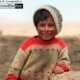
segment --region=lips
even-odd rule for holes
[[[43,36],[44,38],[48,38],[51,37],[51,34],[44,34]]]
[[[53,33],[50,32],[48,33],[43,33],[41,34],[45,36],[49,36]]]

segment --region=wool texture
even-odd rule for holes
[[[51,74],[54,74],[53,71],[54,66],[58,65],[61,66],[61,67],[65,72],[69,70],[69,65],[70,63],[68,55],[68,50],[66,45],[62,40],[57,38],[53,38],[53,39],[47,42],[42,41],[38,40],[35,36],[33,37],[28,39],[24,41],[23,42],[20,47],[15,58],[14,59],[14,60],[8,72],[8,74],[6,78],[5,80],[12,79],[11,77],[12,75],[10,76],[9,74],[13,74],[14,78],[13,80],[17,80],[17,78],[19,78],[23,80],[49,80]]]
[[[62,19],[63,21],[62,16],[59,10],[55,7],[49,5],[45,5],[43,6],[42,6],[35,11],[33,15],[33,18],[35,14],[38,10],[42,9],[46,9],[48,12],[49,10],[49,12],[51,15],[55,23],[57,31],[57,32],[56,36],[61,30],[62,26]],[[33,22],[34,22],[34,21],[33,20]]]

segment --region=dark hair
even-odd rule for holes
[[[44,9],[41,9],[37,11],[34,15],[33,20],[35,26],[36,28],[39,21],[47,20],[47,18],[52,17],[48,10]]]

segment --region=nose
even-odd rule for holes
[[[45,31],[49,31],[49,29],[47,25],[45,27]]]

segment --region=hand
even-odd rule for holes
[[[64,70],[59,66],[55,66],[53,70],[54,75],[55,74],[59,74],[64,72]]]

